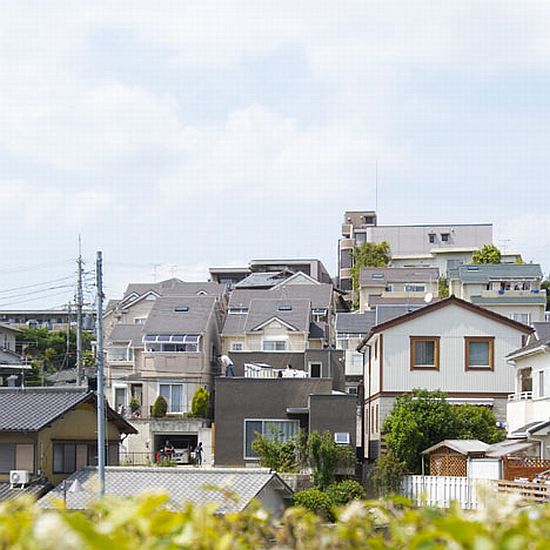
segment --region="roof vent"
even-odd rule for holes
[[[287,304],[283,304],[278,306],[278,311],[292,311],[292,305]]]
[[[189,306],[183,305],[185,306],[177,306],[174,308],[174,312],[178,313],[182,313],[190,311],[189,310]]]
[[[384,274],[382,273],[374,273],[371,275],[372,279],[382,279],[384,278]]]

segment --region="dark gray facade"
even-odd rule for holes
[[[256,462],[245,458],[245,420],[296,420],[302,429],[350,433],[354,445],[356,414],[355,397],[339,394],[332,395],[334,381],[330,378],[229,378],[221,377],[216,379],[215,392],[215,465],[234,466]]]

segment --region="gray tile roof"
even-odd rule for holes
[[[205,332],[207,328],[209,319],[215,306],[216,298],[212,296],[162,296],[156,299],[152,309],[143,327],[144,334],[200,334]],[[176,312],[175,308],[188,307],[188,311]]]
[[[365,335],[369,333],[370,329],[374,326],[376,315],[375,310],[362,313],[337,313],[336,318],[336,331],[340,333],[355,334],[361,334]]]
[[[109,337],[108,343],[120,342],[129,343],[133,346],[138,346],[142,344],[143,331],[144,325],[136,324],[126,324],[120,323],[115,325]]]
[[[245,278],[234,285],[234,288],[270,288],[285,280],[292,275],[292,272],[284,271],[286,272],[262,272],[252,273]]]
[[[47,482],[40,482],[36,481],[23,488],[12,488],[9,482],[0,482],[0,503],[17,499],[24,495],[27,496],[31,496],[38,499],[47,493],[53,486]]]
[[[321,322],[313,321],[310,323],[308,339],[324,339],[327,334],[328,328],[327,323]]]
[[[18,354],[10,350],[6,349],[0,349],[0,364],[19,365],[23,363],[23,357]]]
[[[65,387],[31,388],[0,388],[0,432],[5,431],[13,432],[18,431],[39,431],[81,403],[88,400],[95,404],[96,400],[95,394],[82,387]],[[135,429],[111,408],[107,406],[106,410],[107,418],[115,423],[123,433],[137,433]]]
[[[396,268],[361,268],[359,280],[361,287],[376,286],[374,287],[384,286],[389,283],[395,283],[399,282],[408,283],[421,283],[439,280],[439,268]]]
[[[89,397],[90,393],[87,389],[79,388],[32,388],[24,389],[0,388],[0,431],[38,431]]]
[[[376,295],[370,295],[369,298],[369,307],[381,305],[395,305],[399,306],[416,305],[425,305],[424,296],[418,297],[402,297],[398,298],[394,297],[384,297]],[[436,301],[440,298],[435,298],[431,301]]]
[[[219,512],[227,513],[240,511],[247,507],[267,484],[274,484],[287,497],[292,496],[292,491],[277,474],[264,469],[218,469],[184,468],[122,467],[107,467],[105,471],[105,493],[109,496],[128,497],[137,496],[145,492],[164,492],[169,495],[170,505],[177,508],[188,502],[198,505],[215,502],[220,504]],[[67,493],[67,507],[71,509],[85,509],[96,499],[98,482],[96,468],[85,468],[69,476],[67,481],[69,485],[77,478],[83,488],[83,492]],[[59,485],[39,501],[40,506],[47,508],[54,507],[54,502],[63,498],[63,486]],[[237,496],[237,500],[223,496],[224,491]]]
[[[120,303],[123,303],[132,295],[142,296],[148,292],[153,291],[162,296],[178,295],[179,296],[191,296],[196,295],[201,292],[205,292],[207,295],[221,297],[226,291],[225,285],[210,281],[200,282],[185,282],[176,278],[173,278],[156,283],[133,283],[129,284]]]
[[[248,332],[255,330],[258,326],[274,317],[290,325],[300,332],[308,332],[310,320],[310,304],[309,300],[278,300],[254,299],[250,303],[244,330]]]
[[[550,335],[537,339],[531,337],[528,344],[522,347],[515,350],[506,356],[510,358],[519,354],[523,354],[529,352],[538,348],[545,348],[550,346]]]
[[[533,326],[536,332],[537,337],[540,339],[544,339],[548,337],[550,337],[550,322],[535,322],[534,321]]]
[[[543,275],[540,265],[536,264],[526,264],[503,263],[499,264],[488,264],[462,265],[457,268],[456,272],[459,279],[463,282],[472,282],[487,283],[490,279],[497,280],[501,278],[510,279],[542,279]]]
[[[406,306],[402,305],[382,306],[376,306],[376,325],[383,323],[412,312],[422,308],[425,304],[422,305],[413,304]]]
[[[288,300],[301,299],[310,300],[312,308],[329,308],[332,302],[333,286],[329,284],[321,284],[285,285],[279,288],[262,290],[258,289],[234,289],[230,297],[229,307],[236,307],[240,306],[247,307],[252,299],[265,299]]]
[[[247,314],[228,314],[225,319],[222,331],[222,336],[238,335],[242,335],[245,329],[246,322],[247,318]]]

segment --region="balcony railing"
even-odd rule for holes
[[[271,366],[263,364],[259,364],[245,363],[244,368],[244,378],[251,378],[308,378],[308,373],[309,372],[297,369],[282,369],[272,368]]]
[[[525,392],[510,394],[508,397],[508,401],[520,401],[531,400],[532,398],[532,391],[525,391]]]
[[[536,289],[529,290],[481,290],[481,296],[489,298],[496,297],[504,296],[511,297],[525,297],[536,296],[542,294],[540,290]]]

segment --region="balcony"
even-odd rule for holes
[[[550,396],[541,398],[533,398],[532,392],[528,391],[515,394],[508,395],[507,412],[507,426],[509,434],[530,423],[540,421],[548,420],[550,417]]]
[[[481,296],[485,298],[495,298],[504,296],[509,297],[531,297],[539,295],[544,295],[544,291],[540,292],[542,291],[535,289],[530,290],[481,290]]]
[[[270,379],[277,378],[308,378],[310,374],[306,371],[297,369],[287,369],[289,368],[282,369],[274,368],[266,364],[250,363],[244,363],[244,378]]]

